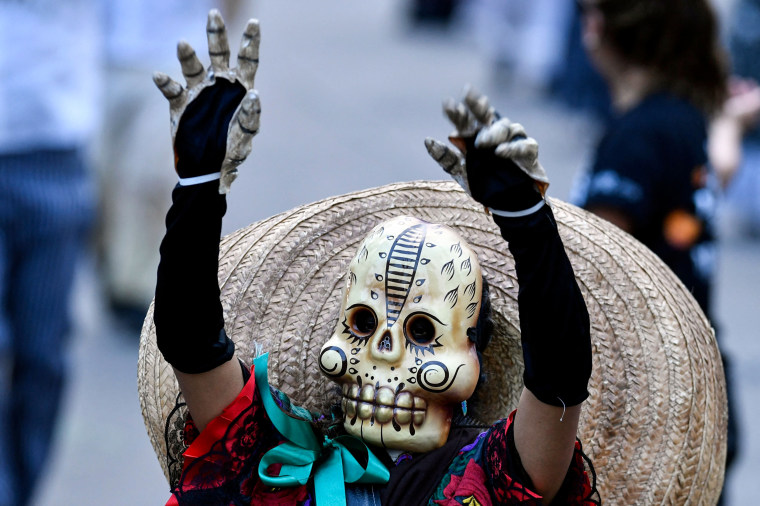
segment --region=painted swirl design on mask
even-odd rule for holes
[[[439,361],[430,361],[423,364],[419,369],[417,373],[417,384],[422,388],[430,392],[439,393],[448,390],[453,384],[459,371],[465,364],[460,364],[451,377],[448,367],[443,363]]]
[[[347,368],[347,358],[345,353],[341,348],[334,346],[330,346],[323,349],[320,354],[318,362],[321,370],[327,377],[336,378],[343,376],[346,372]]]

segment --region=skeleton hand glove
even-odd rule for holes
[[[591,371],[590,325],[586,306],[575,279],[574,273],[564,249],[551,208],[544,204],[544,193],[549,184],[547,176],[537,159],[538,145],[534,139],[527,137],[522,126],[500,117],[489,104],[487,98],[470,89],[461,103],[450,100],[444,104],[444,110],[457,130],[448,138],[461,152],[430,138],[425,141],[428,152],[474,199],[489,208],[514,257],[519,285],[518,301],[524,364],[524,385],[543,403],[559,406],[580,404],[588,395],[587,386]]]
[[[175,369],[185,373],[201,373],[211,370],[232,358],[235,346],[225,333],[217,274],[222,219],[226,211],[226,193],[237,172],[235,167],[244,160],[251,150],[251,139],[258,129],[260,108],[258,97],[254,91],[245,92],[252,84],[257,65],[259,36],[258,22],[252,20],[248,22],[238,58],[239,69],[227,69],[229,53],[224,25],[218,11],[212,10],[209,15],[207,28],[212,65],[206,74],[190,45],[180,42],[178,52],[188,87],[184,89],[165,75],[157,73],[153,78],[170,101],[176,170],[181,180],[172,193],[172,205],[166,217],[167,232],[160,246],[161,259],[158,268],[154,312],[158,347],[164,357]]]
[[[539,146],[534,139],[527,137],[522,126],[502,117],[490,106],[487,97],[469,88],[462,103],[450,99],[444,103],[444,111],[457,130],[448,138],[459,150],[431,138],[426,139],[425,144],[431,156],[476,200],[497,213],[504,210],[508,213],[525,211],[539,204],[549,183],[545,173],[537,159]]]
[[[224,21],[216,9],[209,13],[207,27],[208,43],[211,65],[206,71],[190,45],[183,41],[178,44],[177,51],[187,85],[186,89],[165,74],[158,72],[153,75],[154,82],[169,101],[172,139],[175,153],[175,167],[182,185],[186,186],[219,179],[219,193],[227,193],[238,172],[237,167],[250,155],[252,138],[258,133],[260,109],[258,94],[252,89],[258,64],[260,34],[257,20],[249,20],[243,36],[237,58],[238,68],[228,68],[230,53]]]

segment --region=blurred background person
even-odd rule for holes
[[[578,5],[582,12],[582,42],[592,62],[608,85],[615,115],[608,124],[596,150],[590,169],[581,182],[579,204],[627,231],[646,245],[668,265],[692,293],[713,325],[717,327],[712,310],[712,283],[717,259],[713,223],[716,201],[714,176],[710,174],[706,148],[708,119],[721,110],[726,94],[727,73],[724,55],[718,39],[717,20],[707,0],[580,0]],[[729,428],[726,466],[730,469],[737,452],[737,418],[730,380],[730,365],[724,354],[729,400]]]
[[[166,102],[155,90],[150,77],[155,69],[170,68],[176,65],[176,54],[165,41],[177,42],[182,38],[195,34],[198,40],[188,40],[195,47],[203,47],[205,43],[204,20],[210,8],[218,7],[234,28],[240,2],[233,0],[164,0],[157,2],[146,0],[110,0],[103,3],[106,35],[104,128],[98,141],[97,166],[99,170],[100,208],[97,238],[98,263],[107,307],[116,323],[137,338],[154,291],[158,256],[157,248],[164,232],[163,217],[170,204],[167,194],[176,182],[171,174],[158,168],[173,165],[173,153],[167,139],[169,125],[154,120],[166,113]]]
[[[459,7],[470,26],[483,55],[491,65],[492,77],[502,84],[518,84],[537,91],[548,91],[561,67],[565,45],[573,11],[573,4],[564,0],[468,0]]]
[[[559,50],[561,56],[551,89],[553,97],[571,109],[587,114],[592,117],[594,121],[603,122],[608,121],[611,117],[611,108],[609,92],[606,84],[591,63],[582,43],[582,20],[581,9],[572,9],[572,14],[568,16],[566,21],[569,25],[567,29],[564,44]]]
[[[760,118],[760,87],[754,80],[733,76],[729,81],[729,98],[725,101],[721,110],[710,123],[708,149],[708,155],[722,189],[726,190],[723,195],[723,211],[734,215],[734,219],[740,219],[739,223],[728,223],[723,228],[738,229],[732,231],[751,237],[760,238],[760,168],[760,145],[756,145],[755,137],[760,134],[757,130],[757,125]]]
[[[0,357],[0,505],[29,505],[49,455],[67,371],[67,336],[70,325],[70,298],[78,260],[86,248],[94,207],[94,185],[86,163],[88,145],[95,125],[99,79],[97,70],[99,46],[96,2],[87,0],[28,0],[0,2],[0,149]]]
[[[760,0],[735,0],[727,22],[727,35],[732,63],[732,71],[736,76],[731,85],[731,97],[727,102],[721,115],[713,123],[711,130],[710,157],[726,190],[723,201],[727,225],[740,235],[760,240],[760,126],[758,122],[760,114],[760,89],[757,84],[760,79]]]

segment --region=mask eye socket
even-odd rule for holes
[[[427,346],[436,338],[436,327],[432,320],[426,315],[422,313],[415,313],[406,319],[404,329],[405,334],[408,340],[417,345]]]
[[[375,333],[377,326],[377,319],[373,310],[366,306],[354,306],[350,311],[347,317],[349,330],[354,337],[361,338],[368,338]]]

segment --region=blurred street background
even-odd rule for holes
[[[525,55],[530,63],[511,61],[490,45],[482,14],[464,8],[447,23],[426,12],[409,13],[413,3],[401,0],[370,2],[338,0],[327,2],[261,0],[241,2],[232,18],[224,11],[234,57],[245,18],[259,17],[262,34],[260,65],[256,83],[262,102],[261,132],[230,193],[225,233],[293,207],[334,195],[397,181],[446,178],[444,174],[428,156],[422,141],[429,135],[444,140],[451,128],[441,112],[441,99],[459,96],[466,82],[486,93],[502,114],[520,122],[541,146],[540,158],[552,181],[549,195],[568,201],[575,176],[585,167],[601,128],[595,117],[558,99],[556,80],[546,77],[564,62],[572,2],[532,2],[550,7],[539,10],[554,23],[515,37],[512,51]],[[136,369],[139,329],[111,311],[94,251],[79,273],[74,304],[75,325],[70,344],[70,374],[52,456],[34,504],[41,506],[74,505],[162,505],[168,497],[168,488],[143,426],[136,386]],[[742,432],[739,461],[728,483],[728,504],[753,504],[760,495],[760,326],[760,239],[744,232],[733,217],[724,212],[720,220],[720,268],[717,274],[716,311],[724,348],[732,356]],[[159,135],[148,136],[146,141],[170,145],[168,107],[157,89],[145,94],[159,113],[149,118]],[[166,197],[157,206],[167,210],[174,175],[169,161],[165,166],[138,167],[165,175],[144,191]],[[186,34],[202,59],[206,64],[205,11],[187,23]],[[176,42],[157,34],[153,49],[163,62],[173,62]],[[180,80],[180,66],[174,62],[161,70]],[[153,88],[149,69],[134,85]],[[144,262],[145,275],[154,276],[156,265]],[[716,3],[721,13],[729,11],[730,1]],[[145,238],[148,247],[158,248],[153,238]]]

